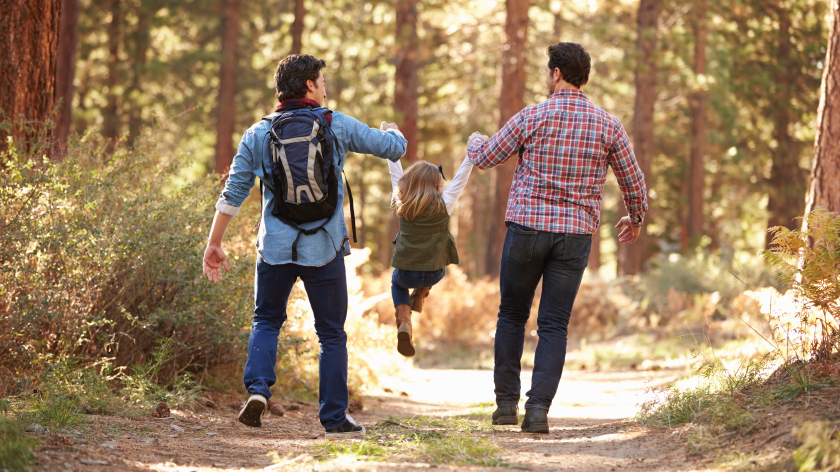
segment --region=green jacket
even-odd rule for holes
[[[459,264],[459,258],[454,238],[449,231],[450,216],[443,206],[438,212],[410,221],[400,218],[400,229],[394,241],[395,247],[391,263],[393,267],[403,270],[422,271],[434,271],[442,269],[451,264]]]

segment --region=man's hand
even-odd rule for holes
[[[380,130],[385,131],[391,129],[399,131],[399,129],[396,123],[389,123],[385,121],[382,121],[380,125]]]
[[[621,218],[615,228],[624,228],[619,232],[618,238],[621,243],[630,244],[636,241],[640,233],[641,227],[633,225],[629,215]]]
[[[226,255],[220,246],[216,246],[208,244],[203,259],[203,273],[208,276],[208,279],[213,282],[219,282],[224,278],[220,267],[224,267],[225,271],[229,272],[229,268]]]
[[[483,141],[488,141],[489,137],[480,133],[476,131],[469,136],[468,141],[468,146],[475,138],[479,138]]]

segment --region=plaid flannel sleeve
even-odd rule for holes
[[[477,167],[483,170],[497,166],[506,162],[514,155],[516,155],[520,147],[524,141],[524,126],[522,118],[522,112],[520,111],[509,120],[502,128],[502,129],[487,141],[483,141],[476,139],[471,140],[468,146],[467,155],[470,161]]]
[[[643,174],[634,155],[628,135],[621,124],[617,122],[616,127],[617,137],[612,146],[608,158],[608,163],[613,170],[617,178],[619,186],[623,194],[626,209],[634,225],[641,226],[648,209],[647,192]]]

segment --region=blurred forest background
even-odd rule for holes
[[[57,136],[96,130],[119,146],[131,146],[146,126],[160,130],[163,144],[197,164],[181,176],[186,180],[227,169],[241,134],[275,106],[272,78],[277,62],[290,53],[309,53],[327,60],[328,105],[375,127],[381,120],[396,121],[410,139],[409,161],[420,159],[443,164],[451,176],[465,153],[465,139],[473,130],[492,135],[517,110],[548,98],[542,79],[547,45],[559,41],[579,42],[591,53],[593,66],[589,84],[583,88],[593,102],[618,117],[629,131],[650,188],[651,211],[641,241],[619,250],[613,227],[624,209],[612,174],[605,195],[599,243],[593,250],[590,267],[606,278],[643,272],[650,262],[713,253],[730,260],[740,254],[754,255],[770,241],[765,229],[804,214],[827,40],[825,0],[695,0],[682,3],[664,0],[504,1],[399,0],[394,2],[341,0],[270,0],[259,2],[236,0],[77,0],[75,24],[65,16],[63,34],[77,32],[76,47],[59,40],[56,102],[64,100]],[[497,274],[503,215],[514,162],[500,170],[475,173],[453,219],[453,230],[462,253],[462,268],[470,275]],[[378,160],[352,155],[346,171],[357,196],[358,247],[369,247],[374,254],[364,270],[377,273],[388,268],[396,224],[390,212],[387,167]],[[41,1],[43,9],[57,9],[58,2]]]
[[[795,219],[819,207],[840,212],[840,67],[839,0],[691,0],[588,0],[584,2],[531,0],[399,0],[395,1],[315,0],[9,0],[0,4],[0,54],[0,238],[0,393],[21,391],[60,365],[95,366],[100,374],[116,369],[129,377],[114,380],[119,388],[130,388],[138,377],[173,390],[179,375],[194,375],[200,384],[214,365],[240,366],[252,305],[253,223],[261,206],[255,189],[225,242],[234,269],[222,287],[201,279],[201,258],[216,199],[242,132],[275,107],[273,73],[279,60],[292,53],[308,53],[326,59],[327,105],[375,127],[383,120],[397,122],[410,142],[406,160],[440,163],[451,176],[464,157],[467,136],[477,130],[490,136],[517,111],[548,98],[543,81],[547,45],[560,41],[579,42],[591,53],[593,68],[584,90],[592,101],[620,119],[629,132],[649,189],[650,210],[639,241],[619,247],[613,226],[625,211],[613,174],[609,174],[601,222],[569,332],[575,338],[606,339],[619,334],[697,332],[742,336],[741,315],[767,321],[757,291],[772,299],[785,284],[759,256],[773,238],[767,227],[802,225]],[[415,331],[423,360],[439,348],[482,363],[492,357],[504,212],[515,162],[474,174],[451,220],[462,261],[435,292]],[[388,269],[397,222],[389,208],[390,184],[384,161],[350,154],[346,171],[356,197],[357,252],[347,264],[353,297],[347,331],[390,336],[393,308],[388,297]],[[314,343],[304,293],[298,290],[281,343],[281,388],[311,393],[317,380]],[[354,386],[370,385],[384,364],[404,362],[351,337],[351,351],[361,353],[350,367]],[[635,353],[633,365],[654,354]],[[532,316],[529,342],[537,342]]]

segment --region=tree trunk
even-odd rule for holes
[[[130,102],[129,119],[129,144],[133,144],[139,136],[143,118],[143,107],[138,99],[142,93],[142,77],[146,66],[148,49],[150,44],[149,12],[142,1],[137,10],[137,22],[136,29],[133,36],[133,50],[131,53],[132,82],[126,95]]]
[[[72,119],[72,105],[73,101],[76,54],[78,39],[78,24],[80,8],[79,0],[62,0],[61,6],[56,73],[56,100],[61,100],[61,107],[56,118],[55,138],[57,151],[54,156],[61,156],[61,150],[65,148],[70,131]]]
[[[817,130],[814,155],[808,192],[806,213],[820,206],[832,212],[840,213],[840,0],[832,0],[829,9],[829,38],[823,72],[820,102],[817,114]]]
[[[418,160],[418,58],[417,51],[418,47],[417,24],[417,0],[396,0],[396,68],[394,102],[394,107],[400,129],[407,141],[407,147],[405,158],[412,163]]]
[[[525,89],[527,54],[528,10],[530,6],[530,0],[506,0],[506,23],[505,28],[507,41],[502,56],[502,82],[499,102],[500,110],[499,128],[501,128],[511,117],[524,108],[524,95]],[[511,158],[507,163],[495,169],[495,188],[493,198],[493,207],[490,219],[489,238],[486,257],[486,274],[499,277],[502,250],[506,231],[505,214],[513,177],[518,158]]]
[[[704,202],[705,172],[704,161],[706,150],[705,131],[706,127],[706,92],[699,83],[698,88],[690,96],[691,108],[693,137],[692,142],[688,188],[688,205],[687,228],[688,244],[692,247],[696,246],[704,232]],[[706,37],[707,33],[706,18],[707,0],[701,0],[696,3],[695,10],[694,37],[694,72],[698,79],[702,78],[706,72]]]
[[[638,13],[637,24],[638,31],[637,46],[639,57],[635,73],[635,83],[636,93],[634,107],[633,134],[633,147],[639,166],[644,174],[646,187],[650,192],[651,178],[651,164],[653,152],[653,115],[656,96],[656,63],[654,55],[657,42],[657,26],[660,9],[659,0],[641,0]],[[649,256],[649,240],[647,228],[651,219],[650,209],[637,240],[631,245],[619,243],[617,271],[619,276],[640,274]]]
[[[292,45],[291,54],[296,55],[301,54],[302,48],[302,36],[304,28],[304,20],[306,12],[304,0],[295,0],[295,18],[292,27]]]
[[[554,41],[559,42],[561,41],[562,23],[562,8],[563,6],[561,1],[560,6],[557,10],[552,12],[554,17],[553,33]]]
[[[60,7],[59,0],[0,0],[0,76],[0,109],[9,116],[16,118],[20,115],[31,121],[45,121],[49,119],[55,103],[56,70],[57,62]],[[0,152],[6,148],[6,133],[0,130]],[[13,138],[22,139],[27,137],[13,130]]]
[[[772,164],[768,205],[768,227],[781,226],[791,227],[795,218],[802,215],[805,205],[804,195],[806,190],[806,183],[798,163],[798,152],[789,130],[791,119],[790,105],[792,97],[793,79],[788,68],[792,49],[790,13],[782,4],[777,9],[779,16],[779,42],[776,56],[778,73],[775,78],[775,88],[773,112],[774,129],[773,133],[777,146],[772,155]],[[768,248],[774,234],[768,232],[766,236],[766,244]]]
[[[590,270],[597,273],[601,266],[601,257],[600,244],[601,242],[600,229],[597,229],[592,235],[591,248],[588,260],[588,266]]]
[[[110,154],[114,151],[116,144],[116,140],[119,134],[119,129],[117,109],[118,105],[117,102],[118,96],[116,88],[119,82],[119,55],[121,12],[121,0],[111,0],[111,12],[112,16],[109,27],[109,52],[108,73],[107,86],[108,84],[107,103],[103,113],[104,124],[103,129],[103,135],[108,141],[106,149],[106,153]]]
[[[239,14],[240,0],[226,0],[224,6],[222,49],[220,65],[220,85],[218,95],[218,112],[215,172],[224,175],[223,181],[226,177],[235,153],[233,142],[236,109],[235,104],[237,57],[238,50],[237,46],[240,27]]]

